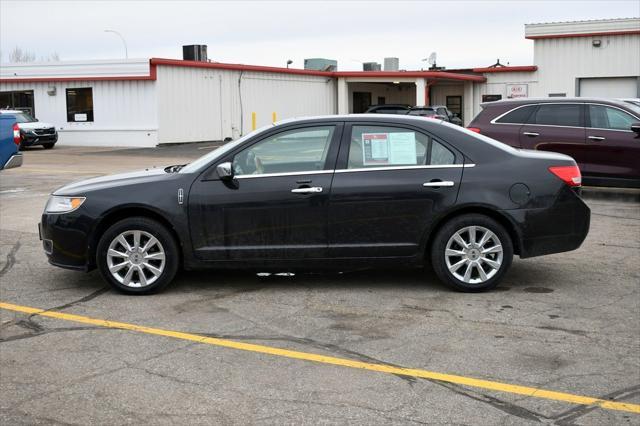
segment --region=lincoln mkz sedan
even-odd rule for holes
[[[191,163],[91,179],[65,186],[52,193],[41,219],[40,234],[49,262],[59,267],[87,271],[97,267],[106,281],[122,292],[138,294],[154,292],[170,283],[179,269],[244,269],[260,272],[289,272],[332,269],[340,271],[368,267],[418,268],[430,264],[441,281],[459,291],[480,291],[495,287],[505,275],[515,254],[524,258],[578,249],[589,231],[590,211],[580,198],[581,174],[573,158],[557,153],[518,150],[458,126],[417,117],[373,114],[311,118],[279,122],[226,144]]]

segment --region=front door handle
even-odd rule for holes
[[[523,132],[523,136],[524,135],[531,137],[536,137],[540,135],[539,133],[533,132]]]
[[[601,141],[606,139],[605,137],[595,136],[588,136],[588,139],[595,141]]]
[[[423,187],[450,187],[454,186],[454,182],[452,181],[433,180],[429,182],[423,183]]]
[[[303,188],[296,188],[291,190],[292,193],[304,194],[313,193],[319,193],[323,191],[323,187],[305,187]]]

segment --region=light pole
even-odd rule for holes
[[[117,31],[109,29],[105,29],[104,32],[117,34],[116,35],[122,40],[125,50],[125,58],[128,59],[128,51],[126,42],[123,36]]]

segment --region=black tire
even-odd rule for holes
[[[511,265],[513,257],[513,244],[509,235],[503,226],[490,217],[480,214],[468,214],[455,217],[444,224],[438,231],[432,242],[430,255],[433,269],[441,281],[446,285],[456,290],[466,292],[479,292],[489,290],[497,286]],[[502,248],[502,256],[500,265],[495,271],[487,264],[483,263],[472,266],[470,280],[479,280],[482,282],[464,282],[464,276],[460,280],[449,269],[446,255],[447,245],[457,232],[469,227],[481,227],[490,231],[494,234]],[[482,273],[489,269],[493,275],[484,281],[480,275],[479,267],[483,268]],[[499,260],[498,253],[484,255],[490,260],[494,261]],[[464,256],[450,258],[450,264],[454,264],[465,259]],[[476,251],[474,254],[470,252],[469,256],[476,259],[483,256]],[[493,247],[497,244],[492,238],[485,247]],[[454,243],[454,250],[464,251],[461,245]],[[466,272],[467,265],[463,263],[459,270],[453,270],[457,272],[464,267]],[[469,230],[462,234],[470,237]],[[483,238],[479,236],[476,240]],[[480,235],[485,235],[482,231]],[[469,250],[475,248],[471,246]]]
[[[55,145],[55,143],[47,143],[43,144],[44,149],[52,149]]]
[[[161,224],[154,220],[143,217],[133,217],[119,221],[108,228],[101,237],[96,250],[96,264],[104,280],[120,292],[131,294],[147,294],[158,292],[171,282],[177,272],[179,264],[179,252],[177,244],[171,233]],[[151,273],[149,268],[145,267],[141,269],[136,266],[130,278],[133,283],[126,285],[116,279],[109,269],[108,258],[107,254],[112,243],[120,234],[142,230],[139,246],[143,246],[149,239],[147,234],[156,238],[159,244],[148,250],[154,250],[154,254],[164,251],[164,263],[155,259],[147,262],[157,269],[161,269],[160,273],[156,276]],[[126,273],[130,268],[126,266],[116,272],[121,279],[126,280]],[[138,284],[142,285],[143,279],[139,273],[145,274],[144,280],[152,281],[148,285],[135,287],[137,278]],[[114,247],[119,253],[127,250],[120,244]],[[133,246],[133,235],[126,237],[128,242]],[[127,259],[115,257],[119,264]],[[131,257],[132,261],[140,261],[140,253],[137,258]],[[111,264],[116,264],[114,257]]]

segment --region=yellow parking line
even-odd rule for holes
[[[583,405],[595,406],[606,409],[636,413],[640,414],[640,405],[606,400],[597,398],[516,385],[418,369],[413,369],[358,361],[317,354],[284,349],[192,334],[94,318],[60,312],[48,311],[42,309],[0,302],[0,309],[2,309],[109,328],[126,330],[190,341],[217,346],[289,358],[398,375],[434,380],[488,390]]]

